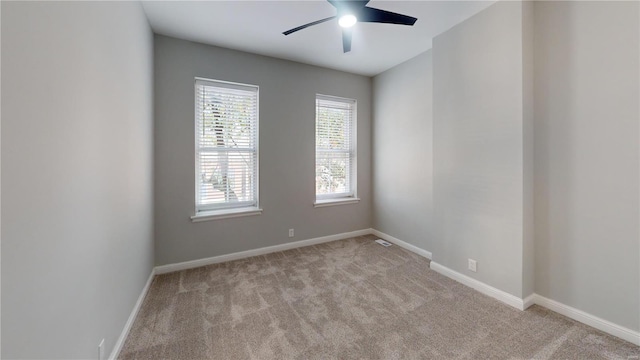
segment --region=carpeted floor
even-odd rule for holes
[[[429,261],[395,245],[387,248],[375,243],[372,236],[339,241],[158,276],[154,280],[120,355],[121,359],[407,359],[638,359],[640,348],[537,306],[521,312],[447,278],[429,269]]]

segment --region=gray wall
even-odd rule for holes
[[[431,67],[427,53],[374,77],[374,126],[373,131],[374,227],[432,252],[436,262],[523,298],[534,292],[636,331],[640,328],[639,132],[640,64],[639,6],[637,2],[530,2],[522,4],[503,2],[491,7],[436,38],[433,51],[434,220],[430,239],[419,238],[431,230],[426,226],[431,204],[413,202],[409,195],[424,196],[429,179],[420,181],[430,161],[426,150],[432,140],[425,130],[431,110],[429,96],[420,96]],[[406,172],[405,164],[390,159],[423,153],[423,159],[411,161],[425,165]],[[465,269],[468,256],[479,260],[477,275]],[[394,173],[401,173],[402,186],[389,192]],[[415,218],[426,220],[416,227]],[[414,131],[424,139],[412,138]]]
[[[209,257],[322,236],[369,228],[371,224],[370,151],[371,127],[370,112],[371,78],[215,47],[156,35],[155,40],[155,208],[156,263],[160,265]],[[193,87],[194,77],[200,77],[251,84],[260,86],[259,152],[260,162],[260,205],[264,210],[263,215],[192,223],[189,218],[194,212],[194,110]],[[362,200],[357,204],[318,208],[313,207],[315,196],[315,93],[352,98],[358,101],[357,143],[358,149],[358,195]],[[295,238],[288,238],[288,228],[295,228]]]
[[[535,6],[535,170],[536,293],[637,331],[640,319],[639,176],[639,103],[640,67],[639,4],[635,2],[538,2]]]
[[[2,1],[2,140],[2,189],[2,358],[97,358],[100,339],[106,338],[106,355],[110,353],[153,267],[152,210],[152,35],[139,3],[31,2],[12,3]]]
[[[434,171],[434,236],[433,261],[519,297],[523,297],[523,244],[524,176],[523,39],[522,4],[518,2],[499,2],[435,38],[433,47]],[[467,258],[478,260],[477,274],[467,270]]]
[[[373,151],[373,228],[429,251],[433,248],[432,241],[433,181],[432,146],[433,137],[432,98],[432,55],[430,50],[377,76],[373,80]]]
[[[523,129],[522,133],[523,145],[523,219],[522,284],[522,299],[534,293],[535,289],[535,257],[534,190],[534,120],[535,116],[534,99],[534,1],[527,1],[522,3],[522,61],[523,71],[522,75],[523,83],[522,95],[523,99]]]

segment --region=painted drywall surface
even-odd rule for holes
[[[432,55],[430,50],[377,76],[373,79],[373,109],[374,117],[372,133],[373,157],[373,228],[429,251],[432,249],[431,239],[433,203],[432,124]]]
[[[516,296],[522,297],[523,206],[523,107],[522,7],[519,2],[499,2],[435,38],[433,47],[434,171],[434,233],[433,260],[445,266]],[[467,270],[467,258],[477,259],[477,273]]]
[[[532,295],[535,289],[535,246],[534,203],[534,121],[535,117],[534,102],[534,1],[522,1],[522,57],[523,71],[522,75],[523,83],[523,158],[523,217],[522,286],[522,298]]]
[[[109,355],[151,271],[153,264],[152,211],[152,35],[139,3],[47,2],[2,2],[2,226],[2,358],[97,359],[100,339],[106,339],[105,353]]]
[[[204,258],[371,227],[370,175],[370,114],[371,78],[365,77],[156,35],[155,40],[155,205],[156,261],[159,265]],[[193,91],[194,76],[256,85],[260,87],[260,107],[259,130],[260,204],[263,214],[256,216],[192,223],[190,217],[194,212],[194,104]],[[316,93],[357,99],[358,195],[362,200],[357,204],[314,208],[315,189],[315,98]],[[295,228],[295,237],[288,238],[288,228]]]
[[[537,2],[535,7],[535,196],[536,269],[535,286],[538,294],[634,330],[639,330],[640,307],[639,190],[638,144],[640,84],[639,11],[637,2]]]

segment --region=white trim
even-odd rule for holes
[[[156,274],[162,274],[189,269],[219,263],[237,260],[254,256],[267,254],[279,251],[283,251],[301,247],[324,243],[349,238],[371,234],[371,229],[364,229],[355,231],[326,236],[304,240],[288,243],[239,252],[212,257],[201,259],[177,263],[158,266],[154,269]]]
[[[141,307],[145,297],[151,285],[153,279],[156,273],[155,274],[155,268],[152,270],[146,283],[142,290],[142,291],[122,331],[109,357],[110,360],[114,360],[118,358],[118,357],[131,328],[136,318]]]
[[[375,229],[371,228],[315,238],[213,257],[167,265],[158,266],[153,269],[113,349],[109,359],[114,360],[118,357],[125,340],[138,313],[155,275],[168,273],[188,269],[260,255],[339,240],[354,237],[372,234],[424,257],[432,259],[432,253],[405,242]],[[640,346],[640,332],[632,330],[537,294],[532,294],[522,299],[450,269],[435,262],[431,261],[430,268],[437,272],[498,300],[519,310],[523,310],[535,304],[539,305],[592,327]]]
[[[535,300],[536,298],[536,294],[532,294],[523,299],[523,310],[524,310],[536,304]]]
[[[236,260],[249,257],[334,241],[359,236],[372,234],[431,260],[432,253],[405,242],[375,229],[371,228],[304,240],[251,250],[180,263],[158,266],[153,269],[125,325],[123,330],[114,347],[109,359],[114,360],[118,357],[125,340],[138,313],[155,275],[173,272],[212,264]],[[539,305],[592,327],[640,346],[640,332],[629,329],[572,307],[536,294],[529,295],[524,300],[472,278],[457,272],[435,262],[431,261],[430,268],[437,272],[498,300],[519,310],[523,310],[535,304]]]
[[[192,222],[201,222],[215,220],[232,218],[259,215],[264,211],[261,208],[251,207],[249,208],[241,208],[229,209],[210,211],[201,211],[194,215],[190,217]]]
[[[349,138],[350,147],[348,151],[349,155],[349,171],[347,175],[348,176],[349,190],[347,193],[351,198],[357,198],[357,189],[358,163],[357,158],[358,149],[357,145],[358,117],[357,113],[358,103],[356,99],[347,98],[329,95],[325,95],[316,93],[315,102],[315,109],[314,132],[316,131],[318,107],[318,101],[323,101],[336,102],[350,105],[351,114],[350,119],[350,131]],[[340,194],[321,194],[319,197],[316,192],[316,199],[313,207],[318,207],[347,204],[352,202],[347,202],[339,204],[321,205],[316,206],[315,204],[336,195],[341,196]],[[318,159],[317,138],[317,134],[314,134],[315,151],[314,156],[314,164],[316,164]]]
[[[611,322],[564,304],[537,294],[533,294],[534,303],[565,316],[602,331],[630,342],[636,345],[640,346],[640,332],[635,331]]]
[[[524,303],[523,299],[491,286],[472,278],[457,272],[433,261],[431,261],[430,266],[431,269],[439,273],[470,287],[486,295],[494,298],[519,310],[524,310]]]
[[[632,343],[636,345],[640,346],[640,332],[629,329],[572,307],[534,293],[523,299],[493,287],[463,274],[457,272],[431,260],[430,268],[437,272],[498,300],[519,310],[524,310],[535,304],[542,306],[550,310],[597,329]],[[384,234],[372,228],[373,234],[391,242],[395,242],[392,237],[386,238]],[[403,246],[399,242],[398,246]]]
[[[572,307],[534,293],[522,299],[467,276],[450,269],[433,261],[430,264],[431,269],[437,272],[498,300],[519,310],[524,310],[535,304],[542,306],[550,310],[597,329],[632,343],[636,345],[640,346],[640,332],[629,329]]]
[[[317,201],[313,203],[315,208],[332,206],[341,205],[354,204],[359,202],[361,198],[355,198],[352,197],[348,198],[341,198],[337,199],[333,198],[331,199],[315,200]]]
[[[432,259],[432,253],[416,246],[403,241],[392,236],[382,232],[375,229],[370,229],[372,230],[372,234],[383,239],[387,241],[395,244],[405,249],[415,253],[426,258],[430,260]]]
[[[260,120],[260,88],[258,85],[246,84],[198,77],[194,77],[194,82],[194,143],[195,147],[194,150],[195,189],[194,193],[195,197],[194,202],[196,215],[191,217],[193,222],[205,221],[243,216],[256,215],[260,213],[254,213],[243,215],[238,215],[209,217],[205,218],[203,217],[199,220],[194,220],[203,209],[197,205],[200,197],[200,188],[199,179],[200,175],[199,164],[199,153],[201,149],[199,145],[199,137],[198,126],[199,120],[198,116],[199,112],[198,99],[198,86],[205,86],[245,91],[250,92],[255,91],[256,101],[255,109],[256,113],[255,124],[255,150],[251,149],[251,153],[255,152],[255,174],[253,174],[254,180],[254,190],[253,208],[262,211],[260,208],[259,198],[260,170],[259,166],[260,160],[259,144],[260,132],[259,128]],[[229,209],[223,207],[221,210]],[[212,211],[217,211],[217,208]],[[203,211],[209,211],[208,209]]]

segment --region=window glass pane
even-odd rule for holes
[[[252,172],[255,167],[253,154],[248,152],[238,152],[230,151],[228,152],[200,152],[199,156],[200,160],[200,204],[218,204],[228,202],[253,201],[254,187]]]
[[[348,178],[349,170],[349,153],[326,153],[324,154],[318,153],[316,159],[316,195],[339,193],[349,193],[349,188]]]

